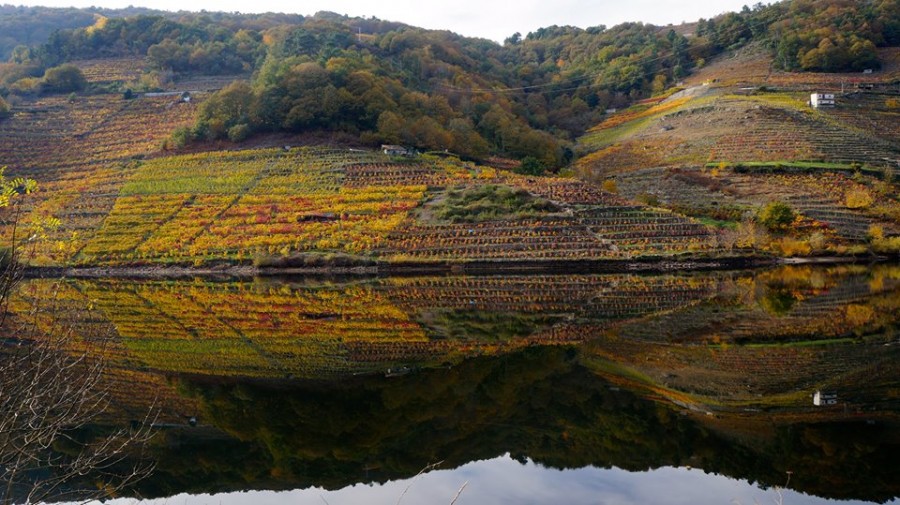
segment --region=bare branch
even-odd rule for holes
[[[21,270],[13,256],[0,274],[0,415],[0,505],[16,502],[37,502],[49,500],[88,500],[108,497],[149,474],[155,466],[143,457],[143,450],[153,435],[151,427],[156,420],[155,406],[133,427],[108,431],[100,435],[86,433],[96,427],[98,419],[109,407],[109,393],[102,380],[106,364],[102,357],[74,344],[88,335],[78,335],[77,322],[64,312],[58,298],[58,284],[51,294],[26,313],[12,316],[9,304],[21,277]],[[107,340],[101,335],[90,335],[101,342]]]

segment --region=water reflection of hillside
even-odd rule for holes
[[[55,297],[64,301],[73,312],[80,306],[92,308],[89,319],[92,324],[113,327],[119,354],[137,367],[165,372],[260,377],[321,377],[376,372],[405,365],[430,366],[455,363],[466,357],[507,352],[526,346],[581,342],[592,337],[598,327],[607,327],[611,322],[676,309],[715,295],[718,281],[713,277],[644,276],[595,276],[387,279],[343,284],[263,282],[256,283],[202,282],[128,282],[113,280],[56,282],[34,281],[25,286],[23,304]],[[96,329],[84,327],[84,334],[97,333]]]
[[[727,427],[703,414],[685,413],[612,384],[581,364],[578,351],[543,346],[502,356],[475,358],[449,369],[424,370],[402,378],[364,377],[340,381],[284,382],[211,381],[203,378],[180,378],[177,385],[199,403],[201,423],[224,431],[223,439],[193,438],[196,429],[172,430],[165,436],[158,474],[146,484],[142,493],[166,495],[186,490],[200,492],[261,488],[274,489],[313,486],[338,488],[360,482],[376,482],[412,476],[431,463],[442,460],[450,468],[472,461],[498,457],[505,453],[554,468],[615,467],[636,471],[665,466],[691,466],[768,485],[783,484],[786,471],[793,471],[792,488],[825,497],[883,500],[900,495],[898,468],[891,463],[900,445],[897,420],[877,417],[828,421],[733,419]],[[747,422],[755,429],[752,439],[734,430]]]
[[[348,282],[266,280],[255,282],[81,280],[28,282],[13,305],[21,313],[52,298],[59,318],[75,330],[76,346],[107,355],[118,420],[128,420],[155,398],[169,427],[159,449],[160,473],[146,484],[145,494],[318,486],[337,487],[358,482],[410,476],[439,459],[452,466],[509,452],[553,467],[612,466],[635,470],[682,464],[773,485],[783,483],[785,472],[793,471],[792,488],[823,496],[885,500],[899,495],[897,472],[887,460],[898,447],[900,360],[896,331],[900,311],[900,269],[893,267],[786,268],[763,272],[717,272],[680,275],[589,275],[490,277],[390,278]],[[838,405],[814,408],[809,395],[818,389],[838,393]],[[190,415],[200,415],[202,428],[179,428]],[[53,318],[48,313],[38,322],[49,328]]]

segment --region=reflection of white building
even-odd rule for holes
[[[837,394],[832,392],[826,392],[816,391],[813,396],[813,404],[816,406],[829,406],[837,404]]]
[[[835,107],[835,95],[832,93],[814,93],[810,95],[810,104],[813,108],[830,107]]]

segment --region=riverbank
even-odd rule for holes
[[[703,271],[754,268],[783,265],[865,263],[885,261],[884,257],[844,257],[778,258],[758,256],[723,258],[648,258],[628,260],[567,260],[501,261],[491,260],[456,262],[417,262],[295,266],[257,266],[249,264],[222,263],[202,266],[170,265],[134,265],[67,267],[25,267],[23,275],[28,278],[51,278],[55,277],[90,278],[176,279],[193,277],[214,278],[243,278],[289,276],[400,276],[435,275],[497,275],[647,272]]]

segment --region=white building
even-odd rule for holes
[[[833,392],[826,392],[816,391],[813,396],[813,404],[816,406],[825,406],[836,405],[838,401],[837,398],[837,394]]]
[[[835,95],[832,93],[814,93],[810,95],[810,104],[813,108],[830,107],[835,107]]]

